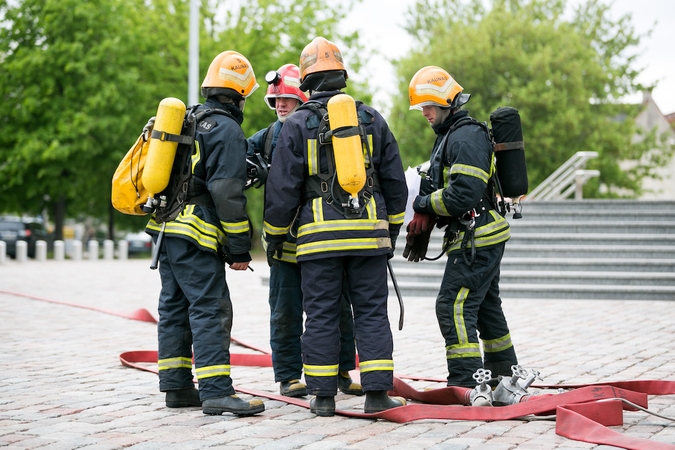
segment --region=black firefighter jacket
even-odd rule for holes
[[[450,218],[467,218],[471,213],[475,213],[475,248],[492,246],[508,240],[510,236],[509,224],[495,209],[488,194],[490,179],[494,173],[492,145],[484,128],[476,122],[461,126],[449,133],[450,128],[459,121],[468,117],[468,112],[461,111],[450,116],[444,123],[434,127],[437,137],[432,151],[430,173],[435,189],[432,193],[423,192],[414,200],[414,211],[439,216],[446,219],[445,223],[451,222]],[[459,251],[465,232],[465,224],[458,226],[460,233],[456,236],[450,236],[446,230],[446,237],[455,242],[446,249],[448,253]],[[447,185],[444,179],[447,174]]]
[[[304,192],[307,179],[320,171],[328,173],[326,151],[332,150],[318,144],[319,129],[316,125],[316,115],[314,111],[302,108],[295,112],[284,124],[275,149],[274,159],[266,185],[266,196],[264,222],[265,239],[270,243],[283,242],[297,213],[299,222],[297,234],[297,261],[302,261],[336,256],[357,255],[361,256],[390,254],[403,222],[407,197],[407,186],[397,143],[386,122],[375,109],[359,103],[358,109],[361,116],[370,117],[365,126],[372,154],[372,160],[365,163],[374,167],[379,185],[360,217],[355,219],[347,219],[321,197],[307,198]],[[341,93],[338,91],[316,93],[309,98],[325,105],[331,97]]]
[[[246,159],[247,143],[240,125],[243,119],[242,113],[235,106],[222,104],[213,99],[208,99],[200,109],[207,108],[226,109],[234,118],[221,114],[211,114],[205,117],[197,124],[195,146],[195,152],[192,156],[192,166],[193,176],[203,181],[213,200],[214,206],[186,204],[178,217],[174,220],[166,223],[165,234],[172,236],[179,237],[193,242],[203,250],[219,254],[225,244],[229,248],[229,255],[235,262],[250,261],[249,253],[251,245],[249,220],[245,211],[246,199],[243,191],[246,180]],[[146,233],[157,234],[161,229],[161,225],[151,219],[146,228]]]

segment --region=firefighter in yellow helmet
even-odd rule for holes
[[[251,258],[249,252],[251,246],[249,221],[245,211],[246,199],[243,192],[246,179],[246,141],[241,126],[245,101],[258,87],[251,64],[244,56],[234,51],[225,51],[214,58],[202,85],[202,94],[207,100],[195,110],[197,118],[195,144],[192,165],[194,185],[181,212],[175,220],[165,222],[165,235],[159,256],[159,269],[162,285],[159,301],[158,344],[159,391],[165,392],[167,407],[188,407],[201,406],[205,414],[233,413],[237,415],[250,415],[265,411],[262,400],[247,401],[236,396],[230,375],[230,359],[229,346],[233,312],[224,268],[226,260],[234,270],[247,270]],[[161,226],[152,218],[145,229],[156,242]],[[192,371],[193,349],[196,375],[200,390],[194,388]]]
[[[301,288],[301,276],[295,253],[297,229],[288,233],[281,256],[275,257],[277,265],[270,267],[269,290],[270,320],[270,341],[275,382],[279,382],[281,395],[291,397],[301,397],[307,395],[306,385],[300,381],[302,373],[301,340],[303,329],[303,298]],[[265,77],[268,87],[264,102],[276,112],[277,120],[248,138],[250,166],[269,165],[275,156],[274,149],[283,125],[308,99],[306,93],[300,90],[300,77],[298,65],[286,64],[275,71],[269,72]],[[352,381],[349,371],[355,369],[355,349],[351,306],[346,292],[341,302],[340,349],[338,387],[341,392],[352,395],[363,395],[361,385]],[[265,183],[264,176],[249,181],[249,186],[258,186]],[[255,171],[256,175],[260,172],[266,173],[267,168]]]
[[[403,399],[388,397],[387,391],[393,389],[393,341],[387,313],[387,258],[393,256],[393,247],[404,217],[407,192],[404,173],[396,141],[386,122],[375,109],[357,102],[354,113],[365,131],[358,144],[367,156],[364,163],[370,182],[358,193],[359,207],[346,208],[346,192],[336,180],[334,144],[329,135],[331,118],[324,120],[330,101],[340,96],[348,77],[340,50],[335,44],[319,36],[305,47],[300,57],[301,89],[310,93],[309,100],[286,120],[276,144],[274,158],[267,181],[264,228],[269,264],[274,267],[278,255],[282,254],[287,235],[297,216],[298,225],[296,255],[301,273],[301,284],[306,320],[301,342],[303,366],[308,393],[315,396],[310,402],[310,410],[321,417],[335,414],[335,398],[338,388],[340,337],[340,300],[344,281],[351,299],[354,317],[354,331],[358,353],[362,387],[366,397],[364,407],[365,413],[372,413],[406,404]]]
[[[470,117],[462,107],[471,98],[446,70],[431,65],[419,70],[411,79],[409,86],[410,109],[420,109],[437,136],[430,157],[430,169],[413,204],[414,216],[407,228],[406,245],[403,256],[416,262],[425,258],[430,233],[435,224],[445,228],[444,247],[448,260],[436,303],[436,315],[445,341],[448,372],[447,382],[449,386],[475,387],[476,383],[472,375],[479,369],[489,369],[493,376],[512,376],[511,366],[518,363],[499,295],[499,279],[500,265],[506,242],[510,238],[509,223],[496,211],[495,198],[490,179],[494,174],[492,144],[486,126]],[[472,405],[491,405],[491,396],[483,394],[479,399],[472,395]],[[480,348],[479,337],[483,345],[483,356]]]

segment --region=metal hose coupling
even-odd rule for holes
[[[471,376],[476,380],[478,384],[469,394],[469,401],[472,406],[492,406],[493,402],[493,395],[491,386],[487,383],[491,380],[491,372],[492,371],[480,368]]]
[[[519,365],[511,366],[513,375],[510,377],[501,377],[500,382],[492,393],[492,397],[493,405],[498,406],[503,406],[517,404],[526,400],[531,395],[527,390],[536,378],[541,379],[539,372],[535,370],[527,371]]]

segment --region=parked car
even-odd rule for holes
[[[16,258],[16,243],[21,240],[27,242],[27,255],[34,259],[36,252],[36,242],[42,240],[47,242],[48,246],[52,246],[52,240],[50,235],[42,223],[31,221],[26,221],[16,218],[0,218],[0,239],[6,243],[6,254],[12,258]]]
[[[151,253],[153,244],[151,236],[144,232],[140,232],[136,233],[128,233],[125,237],[125,239],[128,243],[128,255],[141,255],[147,253],[147,254]]]

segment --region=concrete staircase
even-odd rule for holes
[[[523,203],[523,218],[515,220],[508,214],[512,236],[507,243],[505,255],[502,261],[500,288],[502,298],[649,300],[675,300],[675,202],[614,200],[535,201]],[[439,288],[447,258],[443,257],[434,262],[410,263],[401,257],[405,233],[401,234],[397,247],[397,255],[391,260],[402,296],[436,297]],[[427,255],[434,257],[441,252],[442,232],[434,231]],[[390,281],[391,295],[395,295]]]

